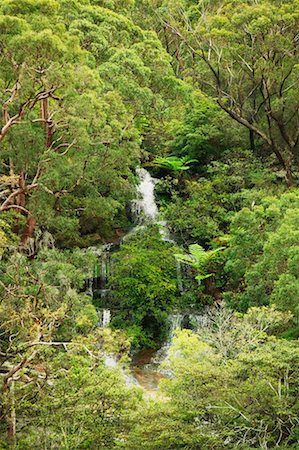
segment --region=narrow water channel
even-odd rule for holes
[[[151,397],[156,395],[160,381],[168,376],[160,365],[167,359],[169,349],[176,329],[187,328],[196,329],[203,323],[203,315],[195,312],[179,311],[175,311],[169,317],[169,335],[167,340],[160,350],[146,349],[138,351],[133,354],[129,369],[130,369],[130,375],[125,375],[128,384],[133,384],[141,386]],[[158,224],[160,228],[160,232],[163,240],[173,242],[170,238],[166,222],[160,220],[159,213],[155,198],[155,185],[157,181],[150,174],[145,168],[140,168],[136,170],[139,178],[139,183],[137,187],[138,197],[132,204],[132,211],[136,219],[137,224],[123,239],[124,242],[141,227],[144,227],[149,224]],[[110,292],[108,283],[109,279],[111,254],[113,250],[113,243],[94,249],[99,261],[98,268],[94,280],[89,280],[89,290],[92,294],[105,301],[106,307],[98,310],[99,321],[98,326],[105,328],[109,326],[110,322],[113,317],[113,312],[109,308],[109,298]],[[177,283],[179,292],[184,293],[184,288],[183,271],[180,263],[178,261],[177,266]],[[117,359],[110,355],[105,355],[106,364],[110,367],[114,367],[118,365]]]
[[[159,371],[159,365],[154,363],[157,350],[149,349],[143,349],[132,356],[130,367],[131,373],[134,378],[140,386],[153,396],[157,392],[160,381],[167,376]]]

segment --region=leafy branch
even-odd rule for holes
[[[189,254],[175,254],[176,259],[181,263],[188,265],[196,270],[198,274],[195,278],[199,281],[203,280],[210,277],[214,275],[213,273],[207,273],[207,268],[211,260],[213,260],[224,247],[222,247],[212,250],[205,251],[201,245],[195,244],[191,244],[189,247]]]
[[[178,173],[176,172],[181,172],[189,170],[191,167],[190,165],[199,161],[195,159],[190,159],[187,157],[183,157],[179,158],[175,156],[169,156],[167,157],[156,157],[152,164],[157,167],[164,168],[173,172]]]

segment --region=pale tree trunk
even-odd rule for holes
[[[29,356],[25,356],[18,364],[11,368],[9,372],[4,376],[2,390],[2,394],[3,398],[7,400],[5,407],[4,413],[2,417],[6,423],[7,429],[7,435],[8,439],[15,449],[16,443],[16,420],[15,397],[15,381],[14,377],[18,374],[18,372],[28,366],[29,362],[33,360],[38,352],[35,349]],[[40,341],[41,333],[39,328],[37,339]]]
[[[7,431],[7,436],[9,441],[12,445],[13,450],[16,446],[16,419],[15,398],[15,384],[14,380],[12,380],[8,389],[9,407],[6,415]]]

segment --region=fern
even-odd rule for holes
[[[180,262],[188,265],[196,270],[198,274],[195,278],[198,280],[202,280],[210,277],[214,275],[213,273],[207,273],[207,267],[210,261],[216,257],[218,253],[224,249],[224,246],[214,250],[205,251],[203,247],[197,244],[191,244],[189,247],[189,254],[175,254],[176,259]]]
[[[189,170],[191,166],[190,165],[194,163],[199,162],[195,159],[190,159],[186,157],[179,158],[175,156],[170,156],[166,157],[156,157],[152,164],[157,167],[159,167],[164,168],[173,172],[180,172]]]

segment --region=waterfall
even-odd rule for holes
[[[137,168],[136,172],[139,177],[139,183],[137,187],[137,191],[139,198],[133,201],[131,205],[131,210],[135,219],[138,224],[128,233],[122,238],[122,243],[128,239],[138,231],[145,228],[146,224],[150,223],[154,223],[158,225],[160,229],[160,233],[163,241],[172,243],[176,243],[170,238],[166,221],[159,220],[159,213],[155,198],[155,185],[157,180],[151,176],[147,170],[143,168]]]
[[[190,329],[195,332],[197,332],[201,329],[207,327],[209,323],[209,315],[207,307],[200,313],[194,313],[189,311],[171,314],[168,319],[170,323],[170,329],[168,341],[171,345],[176,330],[185,328]]]
[[[108,367],[113,368],[118,366],[121,370],[127,385],[142,384],[146,381],[146,386],[150,385],[152,380],[157,387],[159,376],[171,376],[172,374],[162,365],[168,360],[169,352],[175,333],[177,329],[187,328],[196,332],[202,327],[206,325],[205,315],[198,313],[191,307],[189,311],[175,311],[168,317],[169,325],[169,333],[168,338],[164,345],[158,351],[151,354],[148,364],[141,363],[131,367],[131,375],[122,369],[116,355],[103,353],[104,362]],[[135,216],[137,225],[121,239],[123,243],[142,228],[146,229],[147,224],[153,223],[159,226],[160,235],[163,241],[175,244],[177,243],[171,239],[169,230],[166,222],[159,219],[159,213],[155,198],[155,187],[156,181],[145,168],[138,168],[136,172],[139,178],[139,183],[137,187],[138,198],[132,204],[132,211]],[[109,285],[109,277],[111,253],[112,244],[91,248],[98,259],[98,263],[95,268],[94,278],[89,280],[87,285],[89,292],[93,292],[94,301],[99,301],[100,309],[98,311],[99,319],[98,326],[105,328],[109,326],[111,319],[111,301]],[[194,276],[187,266],[176,261],[177,283],[177,287],[180,294],[184,294],[187,289],[186,279]]]
[[[168,338],[164,345],[157,351],[151,360],[151,364],[155,367],[157,371],[166,375],[170,375],[169,371],[161,368],[161,365],[167,361],[169,356],[169,350],[172,344],[175,333],[177,329],[181,329],[183,321],[185,315],[180,313],[176,313],[170,315],[168,319],[170,327]]]
[[[151,367],[158,372],[170,378],[173,375],[167,366],[167,364],[169,357],[169,351],[172,345],[176,330],[185,328],[184,324],[187,324],[189,329],[192,329],[193,332],[198,332],[209,324],[209,320],[208,309],[206,309],[201,313],[196,314],[194,313],[186,312],[171,314],[169,317],[170,327],[169,336],[167,341],[155,354],[152,358],[151,363],[147,366]]]
[[[110,324],[111,316],[111,311],[107,309],[104,309],[103,312],[103,322],[102,320],[103,324],[103,328],[105,328]]]
[[[170,343],[171,343],[174,336],[176,330],[182,328],[182,323],[185,315],[180,313],[176,313],[178,314],[173,314],[169,316],[170,328],[169,339]]]
[[[116,357],[112,355],[104,354],[104,361],[106,366],[112,368],[114,368],[118,366],[118,361]]]
[[[110,256],[112,248],[115,244],[105,244],[98,247],[89,247],[87,250],[91,252],[96,256],[98,261],[95,265],[93,269],[93,273],[86,281],[86,291],[92,298],[96,300],[100,298],[104,299],[108,297],[110,293],[110,289],[107,287],[109,275],[110,261]],[[81,251],[87,251],[85,249]]]
[[[200,329],[207,327],[209,323],[209,317],[206,310],[201,314],[189,314],[188,320],[193,330],[196,332],[200,331]]]
[[[86,291],[89,296],[93,299],[94,289],[94,278],[90,278],[86,280]]]
[[[111,289],[107,289],[108,278],[109,274],[110,260],[110,252],[111,247],[105,246],[104,250],[100,258],[100,267],[99,288],[99,294],[100,298],[104,299],[108,297]]]
[[[137,187],[137,191],[140,195],[140,199],[135,201],[136,213],[140,216],[141,213],[143,213],[144,218],[154,223],[158,215],[158,208],[156,204],[155,197],[154,193],[156,180],[152,177],[148,171],[143,168],[137,168],[136,171],[139,177],[140,182]]]
[[[98,314],[99,318],[98,326],[103,328],[107,328],[110,323],[111,319],[111,311],[108,309],[101,309],[103,310],[98,310]]]
[[[107,254],[104,252],[101,257],[100,278],[100,283],[101,289],[105,289],[106,288],[107,280]]]
[[[177,276],[177,285],[180,293],[182,294],[184,291],[183,281],[182,272],[182,266],[180,261],[178,260],[176,260]]]
[[[136,171],[139,177],[139,184],[137,187],[137,191],[140,197],[140,198],[134,201],[132,207],[133,211],[139,222],[139,223],[143,221],[147,222],[156,223],[160,229],[160,233],[162,240],[166,242],[175,243],[170,237],[169,228],[168,230],[167,222],[163,220],[159,220],[159,211],[156,203],[155,196],[155,185],[157,182],[157,180],[151,176],[147,170],[143,168],[137,168]],[[140,224],[138,228],[138,226],[129,234],[133,234],[135,229],[140,229]]]

